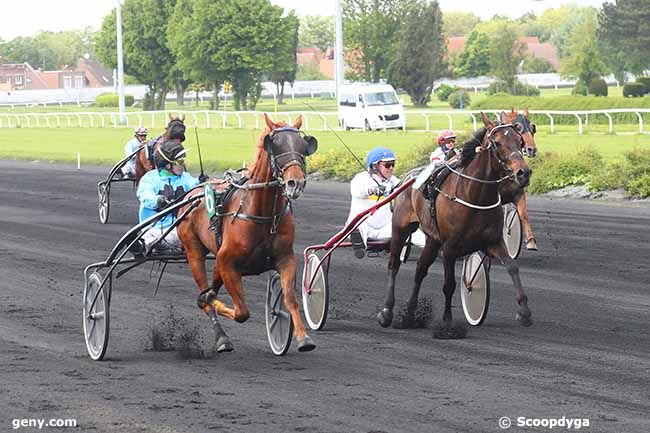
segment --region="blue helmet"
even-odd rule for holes
[[[381,161],[396,161],[395,154],[390,149],[383,147],[377,147],[372,149],[369,153],[367,157],[366,166],[367,169],[370,169],[372,165],[377,163]]]

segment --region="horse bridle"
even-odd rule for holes
[[[306,155],[301,152],[296,151],[292,144],[291,146],[291,150],[275,155],[271,146],[267,151],[269,157],[269,161],[275,179],[281,180],[285,171],[292,166],[299,165],[303,172],[306,173]],[[292,127],[284,127],[273,130],[269,135],[269,137],[274,144],[277,133],[288,132],[304,135],[304,132]],[[292,155],[291,159],[281,167],[278,164],[278,160],[288,155]]]

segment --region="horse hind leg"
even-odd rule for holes
[[[306,329],[302,321],[299,310],[298,302],[295,294],[296,272],[297,264],[295,256],[293,254],[277,263],[277,270],[280,275],[280,279],[284,300],[284,304],[291,316],[294,326],[294,335],[298,343],[298,352],[305,352],[314,350],[316,346],[311,337],[307,334]]]
[[[443,339],[452,339],[465,338],[467,330],[463,325],[452,326],[452,313],[451,311],[453,295],[456,287],[455,270],[456,257],[454,255],[443,253],[443,258],[445,281],[443,288],[443,290],[445,297],[445,304],[442,324],[434,332],[434,338]]]
[[[527,327],[532,325],[532,314],[527,304],[527,298],[522,285],[519,273],[519,267],[516,261],[510,258],[510,257],[502,240],[497,246],[489,248],[487,252],[490,256],[498,259],[506,268],[508,273],[512,279],[516,293],[516,299],[519,307],[516,318],[520,323],[523,326]]]

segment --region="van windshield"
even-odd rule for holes
[[[392,105],[399,104],[399,101],[396,96],[395,92],[380,92],[376,93],[369,93],[363,94],[367,105],[371,106]]]

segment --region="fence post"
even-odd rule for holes
[[[550,131],[552,135],[554,132],[554,120],[550,113],[544,113],[549,117],[550,121]]]
[[[453,124],[451,115],[447,113],[444,114],[448,117],[448,121],[449,129],[452,130],[453,130]]]
[[[209,110],[207,110],[205,111],[206,119],[206,127],[208,130],[211,126],[210,125],[210,118],[209,114],[210,114]]]
[[[608,130],[609,134],[613,134],[613,122],[611,116],[607,113],[606,112],[604,113],[608,120],[609,125]]]
[[[583,133],[583,125],[582,120],[579,114],[573,113],[576,118],[577,118],[579,123],[578,128],[579,126],[579,134],[582,135]]]
[[[642,134],[643,132],[643,120],[641,114],[639,112],[635,112],[639,120],[639,133]]]
[[[300,113],[303,118],[305,122],[305,128],[304,128],[307,132],[310,128],[309,127],[309,123],[308,119],[307,114],[306,112],[302,112]]]
[[[469,113],[472,118],[473,131],[476,132],[477,130],[477,122],[476,117],[473,113]]]
[[[421,112],[421,114],[425,119],[425,129],[426,131],[430,131],[430,125],[428,117],[425,112]]]

